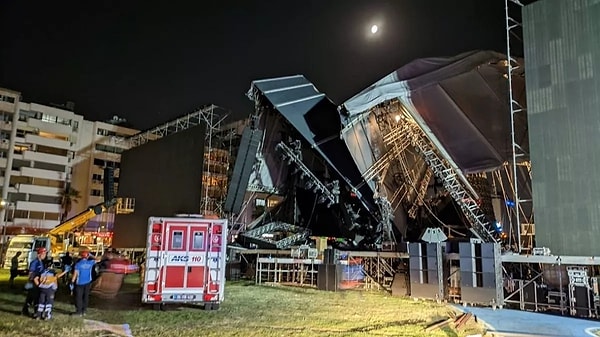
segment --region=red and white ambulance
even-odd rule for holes
[[[227,219],[207,219],[200,216],[193,216],[187,215],[175,217],[149,217],[142,302],[154,305],[156,309],[167,303],[184,303],[203,304],[206,310],[217,310],[224,297],[227,229]]]

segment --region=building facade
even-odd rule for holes
[[[72,167],[83,118],[71,111],[34,103],[21,102],[15,92],[0,88],[0,95],[2,102],[0,106],[0,138],[1,142],[0,167],[3,173],[2,186],[8,180],[7,207],[4,220],[7,227],[15,227],[28,229],[45,230],[60,224],[62,211],[59,196],[72,176]]]
[[[71,186],[79,192],[80,198],[73,206],[69,218],[85,210],[90,206],[97,205],[104,201],[104,167],[110,167],[114,169],[114,183],[115,194],[118,193],[121,154],[129,148],[131,143],[123,140],[139,132],[138,130],[104,122],[96,122],[84,120],[81,129],[79,140],[77,144],[74,159]],[[93,240],[94,235],[105,237],[110,237],[114,221],[114,208],[101,214],[88,222],[85,229]]]

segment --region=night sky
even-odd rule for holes
[[[116,114],[125,118],[138,129],[146,129],[186,114],[203,105],[213,103],[232,111],[234,117],[243,117],[252,111],[252,104],[245,96],[252,80],[298,74],[303,74],[338,105],[386,74],[417,58],[454,55],[476,49],[505,50],[504,0],[405,0],[383,1],[372,0],[256,1],[93,1],[38,1],[0,0],[0,86],[21,91],[26,102],[51,103],[76,102],[76,112],[91,120],[105,120]],[[380,25],[380,33],[374,38],[368,34],[372,23]]]

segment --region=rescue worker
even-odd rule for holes
[[[53,268],[53,264],[51,260],[47,260],[44,271],[39,276],[35,277],[34,282],[39,289],[39,295],[37,311],[34,315],[34,319],[43,319],[47,320],[51,319],[55,295],[58,288],[58,280],[66,273],[64,271],[57,275]]]
[[[71,280],[72,284],[74,284],[75,306],[76,311],[75,311],[74,315],[81,316],[85,315],[89,302],[92,280],[92,270],[94,269],[96,262],[94,259],[90,259],[90,255],[88,251],[80,251],[80,260],[75,264],[73,274]]]
[[[11,260],[10,275],[9,282],[9,286],[12,290],[14,287],[14,280],[18,275],[18,260],[22,253],[22,252],[18,251],[12,258]]]
[[[47,251],[45,247],[41,247],[37,249],[37,258],[32,261],[29,266],[29,276],[28,281],[25,287],[27,291],[27,295],[25,303],[22,309],[22,314],[28,316],[32,316],[28,309],[32,307],[35,313],[37,304],[39,297],[39,288],[33,283],[34,279],[42,273],[45,267],[44,261],[47,256]]]

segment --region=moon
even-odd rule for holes
[[[379,27],[376,25],[372,25],[370,31],[371,29],[371,33],[373,34],[376,34],[378,31]]]

